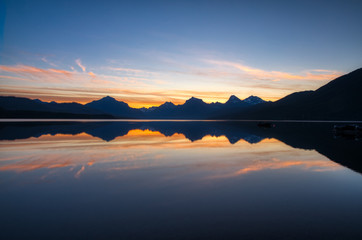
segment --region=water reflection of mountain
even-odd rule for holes
[[[33,137],[37,137],[48,134],[71,134],[76,135],[84,132],[92,136],[100,138],[106,141],[112,141],[117,137],[127,135],[130,130],[138,129],[145,130],[157,131],[166,136],[171,136],[176,133],[182,134],[191,141],[197,141],[208,135],[215,136],[225,136],[232,145],[242,139],[250,143],[257,143],[266,138],[275,138],[295,148],[315,150],[332,160],[356,171],[362,173],[362,155],[360,150],[362,146],[360,141],[349,140],[341,138],[334,138],[332,130],[333,123],[278,123],[275,128],[261,128],[254,122],[213,121],[209,122],[182,121],[153,122],[130,122],[46,122],[0,123],[0,140],[10,140],[23,139]]]

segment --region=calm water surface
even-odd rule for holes
[[[258,128],[255,123],[208,122],[128,122],[44,123],[0,123],[0,239],[362,239],[362,193],[361,156],[362,142],[352,137],[336,137],[331,131],[331,124],[313,123],[281,123],[272,129]]]

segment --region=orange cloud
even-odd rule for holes
[[[72,72],[67,71],[65,70],[53,69],[49,69],[49,71],[56,73],[58,73],[66,75],[67,77],[71,77],[72,76]]]
[[[81,168],[75,175],[76,178],[79,178],[81,174],[85,169],[85,168],[84,164]]]
[[[13,80],[26,81],[30,81],[28,79],[24,78],[17,77],[4,75],[0,75],[0,79],[8,79]]]
[[[92,72],[88,72],[88,76],[89,75],[94,78],[95,77],[97,76]]]
[[[24,65],[8,66],[0,65],[0,70],[4,72],[17,73],[40,73],[49,74],[50,72],[57,73],[67,74],[71,75],[73,73],[65,70],[49,69],[47,70],[35,67]]]
[[[45,80],[49,82],[58,82],[56,83],[63,82],[65,78],[66,79],[72,77],[74,73],[69,71],[56,69],[50,68],[52,69],[43,69],[31,66],[24,65],[8,66],[0,65],[0,72],[5,72],[15,74],[13,73],[18,74],[26,77],[30,77],[33,81],[39,81],[39,80],[43,81]],[[11,79],[18,80],[25,80],[29,81],[31,79],[23,79],[25,78],[20,79],[13,78]]]

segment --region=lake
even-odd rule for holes
[[[274,128],[258,127],[256,122],[210,121],[137,121],[105,122],[89,121],[81,122],[71,121],[59,122],[24,122],[0,123],[0,239],[362,239],[362,140],[354,136],[335,136],[332,130],[334,123],[308,122],[278,122]]]

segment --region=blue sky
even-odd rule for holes
[[[295,91],[315,89],[340,75],[362,66],[362,1],[36,1],[13,1],[1,1],[0,63],[1,95],[14,95],[47,100],[87,102],[92,99],[110,95],[136,106],[158,105],[165,101],[180,103],[192,96],[203,98],[207,101],[225,101],[232,93],[243,99],[252,94],[271,100],[275,100]]]

